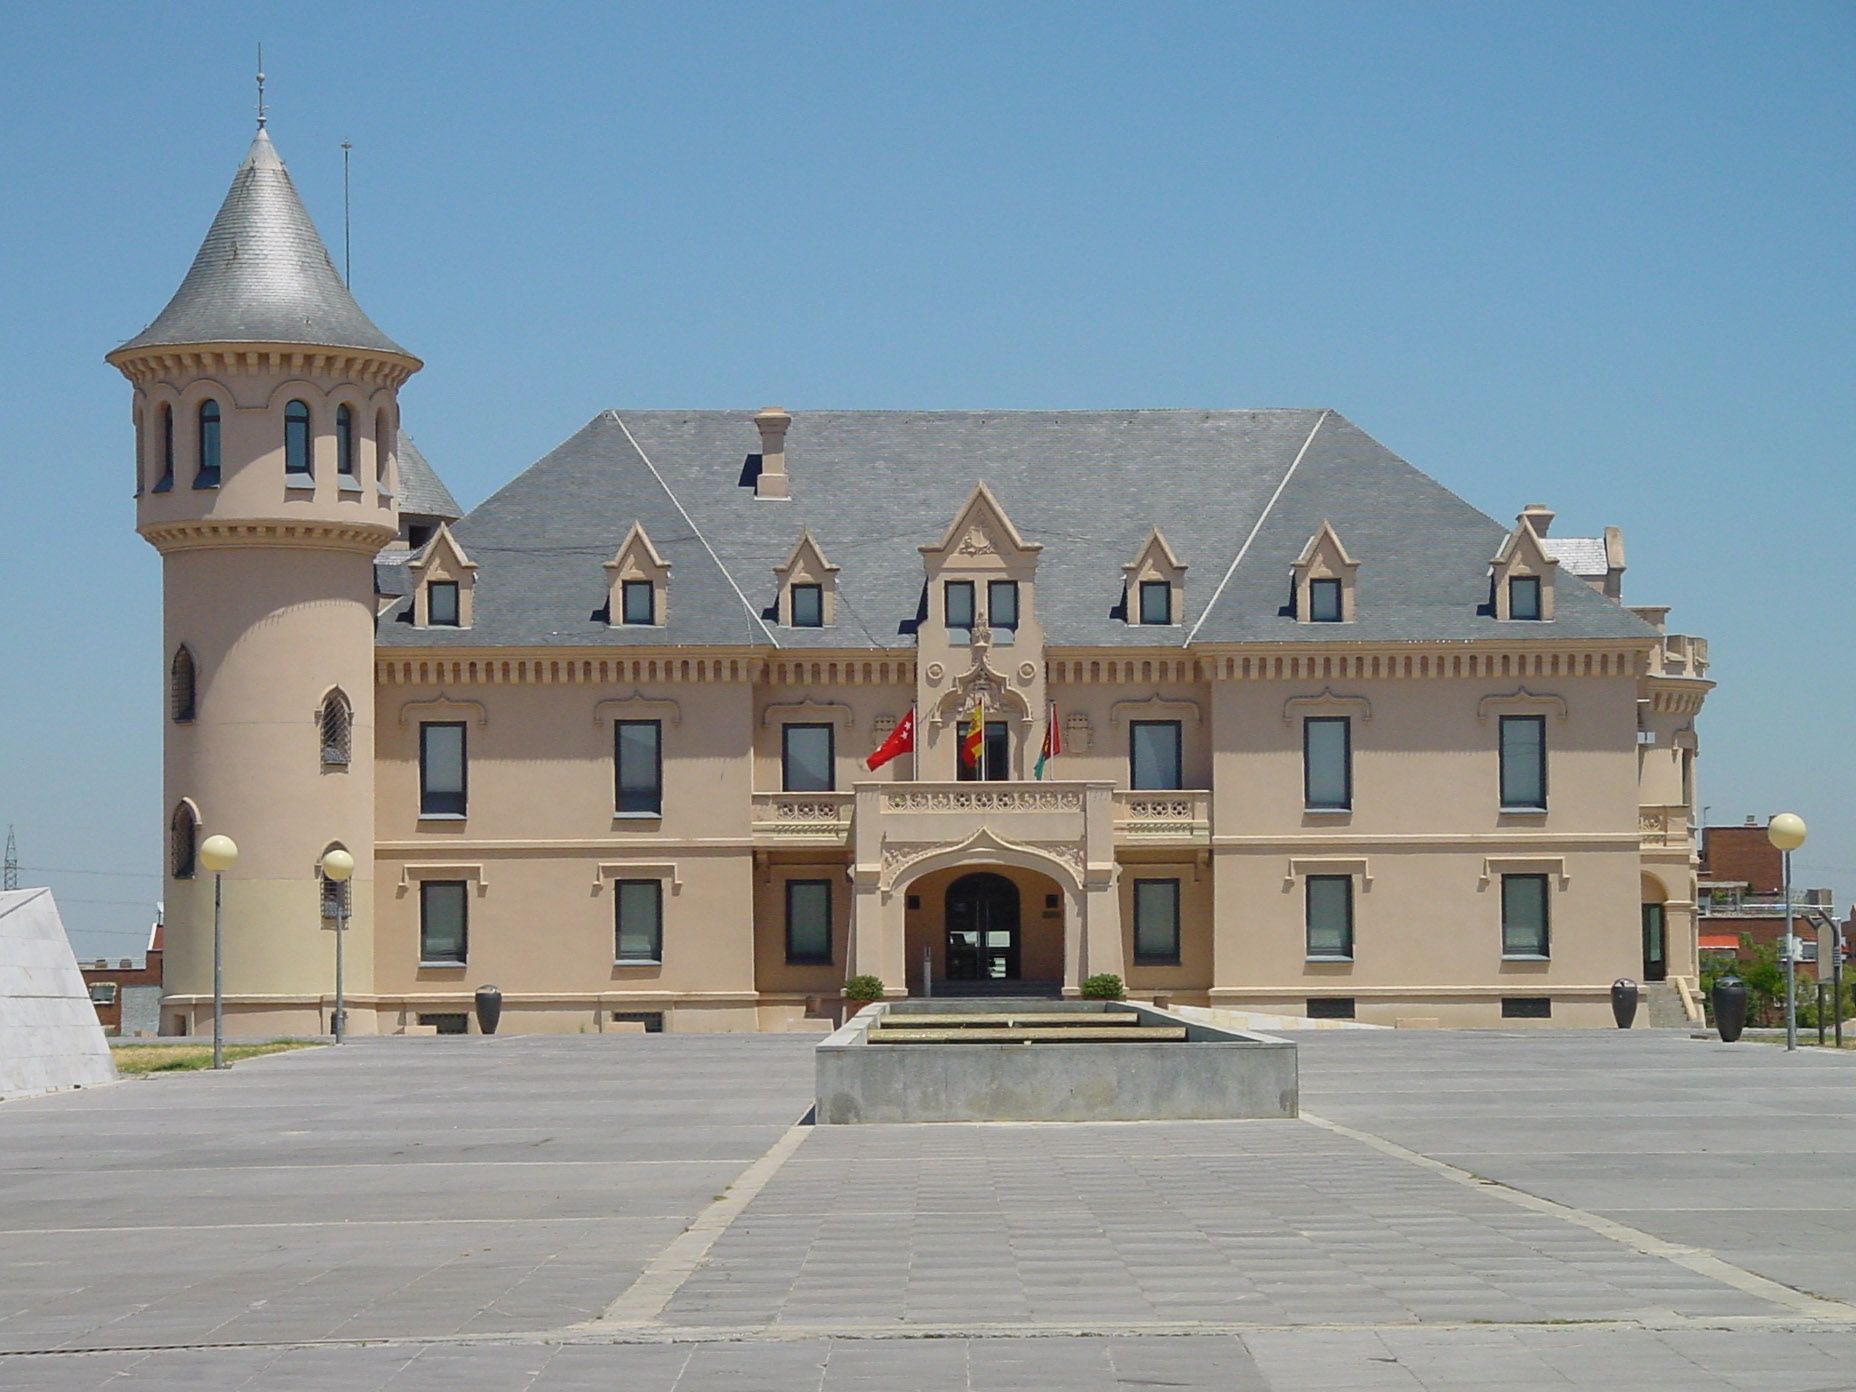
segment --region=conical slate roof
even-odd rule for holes
[[[402,429],[396,438],[399,464],[400,508],[403,514],[434,517],[450,522],[459,520],[464,514],[453,496],[410,436]]]
[[[180,288],[151,325],[116,351],[166,345],[217,343],[275,343],[368,349],[412,356],[375,326],[345,287],[266,132],[260,127]]]

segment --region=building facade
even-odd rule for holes
[[[225,831],[241,849],[225,879],[227,1023],[239,1033],[327,1029],[333,1004],[335,895],[346,892],[347,1000],[354,1032],[462,1028],[477,985],[500,986],[511,1031],[821,1029],[848,974],[876,975],[890,995],[979,991],[1078,994],[1089,976],[1115,974],[1135,997],[1392,1022],[1605,1024],[1614,978],[1694,976],[1692,788],[1706,645],[1623,603],[1621,538],[1557,538],[1543,506],[1494,523],[1330,410],[1025,412],[606,411],[465,517],[400,427],[397,391],[421,363],[377,328],[348,294],[262,129],[178,293],[147,330],[108,355],[133,385],[138,529],[163,555],[169,863],[165,1030],[194,1031],[210,1011],[212,882],[195,864],[199,837]],[[319,881],[319,857],[339,845],[357,862],[348,890]],[[913,748],[874,769],[865,760],[902,727]]]
[[[78,964],[100,1025],[107,1035],[133,1037],[158,1035],[162,1024],[164,928],[158,918],[151,930],[141,963],[131,958],[118,958],[114,964],[102,958]]]

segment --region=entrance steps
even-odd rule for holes
[[[1653,1028],[1688,1028],[1699,1022],[1691,1019],[1676,985],[1673,981],[1644,983],[1642,988],[1645,1011],[1644,1023]]]

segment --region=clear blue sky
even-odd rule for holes
[[[1855,627],[1847,577],[1856,337],[1856,8],[1851,5],[618,5],[388,8],[331,4],[13,7],[0,109],[0,437],[6,448],[0,510],[0,822],[17,822],[29,879],[54,884],[83,953],[136,951],[160,882],[160,616],[157,556],[131,531],[129,390],[100,355],[145,325],[180,281],[251,134],[253,47],[266,43],[275,141],[339,258],[341,140],[354,141],[354,284],[372,317],[427,362],[403,396],[405,423],[468,506],[607,407],[889,407],[1332,406],[1497,518],[1544,500],[1573,535],[1621,525],[1629,548],[1628,599],[1674,605],[1673,627],[1709,636],[1719,682],[1702,721],[1701,795],[1718,822],[1795,807],[1814,827],[1798,879],[1856,895]]]

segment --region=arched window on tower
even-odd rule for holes
[[[172,877],[176,879],[189,879],[194,877],[195,871],[198,822],[192,807],[183,802],[173,812],[170,828],[170,865]]]
[[[338,479],[343,482],[357,482],[354,442],[354,417],[352,409],[348,404],[338,406],[335,422]]]
[[[171,406],[164,403],[160,411],[159,427],[160,473],[152,491],[163,493],[172,489],[174,475],[174,437],[173,414]]]
[[[391,490],[392,484],[390,465],[394,450],[394,442],[391,436],[388,411],[382,409],[377,412],[375,424],[375,440],[376,480],[378,487],[384,490]]]
[[[285,469],[287,479],[300,484],[313,478],[310,429],[310,411],[306,403],[300,400],[292,400],[286,405],[284,417]]]
[[[352,740],[352,708],[344,694],[338,689],[329,692],[322,705],[319,720],[321,763],[326,767],[345,767],[350,763]]]
[[[176,652],[171,664],[170,685],[171,711],[172,719],[178,723],[190,722],[195,718],[196,698],[196,678],[194,661],[188,648],[183,644]]]
[[[197,415],[198,437],[197,471],[193,486],[197,488],[216,488],[220,485],[221,465],[221,410],[216,400],[208,399],[201,403]]]
[[[147,465],[144,412],[138,405],[133,414],[134,436],[134,453],[135,495],[140,498],[145,486],[145,472]]]

